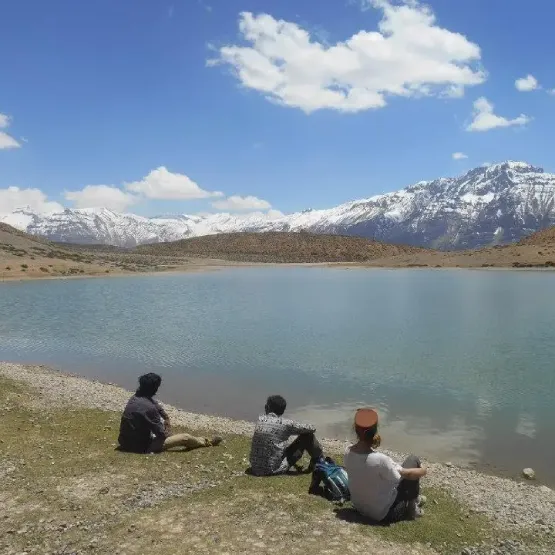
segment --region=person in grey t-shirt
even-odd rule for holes
[[[129,399],[122,416],[120,426],[120,431],[118,439],[120,450],[137,453],[144,453],[159,452],[178,447],[189,450],[201,447],[216,446],[222,442],[222,438],[218,436],[211,439],[195,437],[185,433],[172,435],[169,434],[170,423],[168,415],[162,407],[160,403],[153,398],[156,394],[161,384],[161,377],[154,373],[148,373],[139,377],[139,387],[134,395]]]
[[[265,407],[265,414],[260,416],[254,430],[250,455],[251,473],[258,476],[267,476],[285,473],[301,459],[305,450],[309,455],[311,459],[308,471],[312,471],[315,464],[323,455],[322,449],[314,434],[315,427],[308,424],[302,424],[289,419],[283,418],[286,406],[286,400],[281,396],[276,395],[268,397]],[[291,436],[298,436],[293,442],[289,443]]]

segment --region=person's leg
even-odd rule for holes
[[[180,434],[175,434],[168,437],[160,444],[156,444],[157,440],[153,440],[153,451],[165,451],[173,448],[180,447],[184,448],[186,450],[191,450],[203,447],[215,446],[222,442],[222,438],[217,436],[212,439],[195,437],[185,433]]]
[[[402,479],[398,487],[400,498],[406,501],[416,501],[420,493],[420,480],[412,480]],[[406,469],[417,468],[421,468],[421,461],[416,455],[411,455],[405,459],[402,466]]]
[[[302,457],[305,451],[308,453],[311,459],[311,465],[323,455],[323,451],[321,446],[313,433],[307,433],[305,434],[300,434],[285,450],[284,455],[287,460],[290,467],[295,465]]]
[[[387,515],[383,521],[387,523],[393,523],[409,519],[414,519],[417,515],[417,499],[419,495],[420,488],[420,484],[419,480],[413,480],[401,479],[397,489],[397,495]],[[421,468],[421,463],[418,457],[411,455],[404,460],[403,464],[403,468]]]

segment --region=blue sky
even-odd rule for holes
[[[322,3],[281,0],[97,0],[88,3],[71,0],[22,0],[3,3],[0,13],[3,24],[0,39],[0,214],[26,203],[38,210],[101,205],[142,214],[264,210],[292,211],[324,207],[397,189],[423,179],[459,174],[483,163],[510,159],[527,161],[555,172],[554,148],[555,132],[555,69],[553,65],[555,4],[548,0],[530,0],[525,4],[503,0],[432,0],[425,4],[392,0],[328,0]],[[452,159],[457,152],[468,158]]]

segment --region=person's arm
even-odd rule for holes
[[[310,433],[314,433],[317,429],[312,425],[298,422],[291,420],[285,419],[281,421],[286,425],[290,435],[296,435]]]
[[[145,421],[146,421],[149,429],[157,438],[162,437],[166,438],[166,431],[165,426],[160,419],[160,413],[156,407],[152,407],[152,409],[147,410],[144,414]]]
[[[153,401],[157,409],[160,416],[164,421],[164,425],[166,433],[167,432],[169,432],[170,428],[170,420],[169,416],[163,407],[161,403],[154,399],[153,400]]]
[[[425,476],[427,472],[426,468],[420,467],[422,468],[402,468],[398,471],[403,479],[412,480],[417,480]]]
[[[152,399],[160,415],[164,421],[169,421],[169,416],[163,407],[161,403],[156,400]]]

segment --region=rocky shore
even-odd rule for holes
[[[482,474],[473,470],[427,461],[429,472],[426,482],[429,486],[446,491],[463,507],[461,520],[484,516],[497,530],[504,530],[515,539],[504,541],[497,536],[494,542],[465,546],[461,552],[468,555],[487,553],[528,553],[525,539],[520,544],[518,538],[540,536],[550,545],[555,544],[555,491],[531,481],[519,482],[504,478]],[[121,411],[130,394],[118,386],[88,380],[80,377],[61,373],[43,366],[29,366],[0,362],[0,376],[32,387],[38,394],[32,401],[35,407],[83,409],[98,409],[112,413]],[[211,430],[226,435],[250,436],[254,427],[252,423],[207,415],[191,413],[166,405],[174,426],[201,431]],[[341,453],[344,448],[344,442],[333,440],[323,440],[324,448],[331,453]],[[551,548],[537,548],[536,553],[551,553]],[[403,455],[398,453],[390,453],[394,458],[401,459]],[[432,507],[436,500],[427,501]],[[137,498],[140,504],[142,493]],[[115,426],[118,418],[114,418]]]

